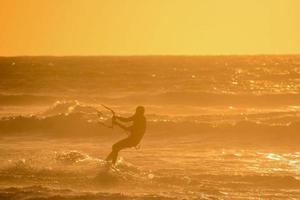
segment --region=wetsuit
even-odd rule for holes
[[[113,165],[116,161],[118,156],[119,151],[126,148],[135,147],[139,144],[144,135],[146,127],[146,120],[144,116],[145,115],[133,115],[132,117],[126,118],[120,117],[116,117],[116,119],[121,121],[124,122],[133,122],[132,126],[128,127],[125,126],[117,122],[113,122],[118,125],[125,130],[129,132],[129,136],[128,137],[124,139],[119,141],[112,146],[112,151],[108,156],[106,159],[107,161],[112,160]]]

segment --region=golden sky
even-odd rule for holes
[[[122,55],[177,54],[201,55],[206,54],[291,54],[300,53],[300,0],[0,0],[0,56],[27,55]]]

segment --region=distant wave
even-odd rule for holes
[[[185,105],[210,106],[220,106],[224,105],[230,106],[230,105],[253,106],[263,106],[286,105],[300,105],[300,94],[263,94],[259,95],[253,94],[236,94],[204,92],[163,92],[165,93],[153,94],[146,94],[127,96],[121,98],[109,99],[108,100],[114,103],[139,103],[160,105],[173,104]]]
[[[92,106],[81,104],[76,101],[64,101],[56,103],[44,112],[36,115],[28,116],[24,116],[4,117],[0,119],[0,131],[1,135],[27,135],[31,133],[38,133],[47,136],[83,136],[102,136],[112,132],[111,130],[101,124],[98,123],[98,118],[96,114],[96,108]],[[286,123],[279,123],[275,124],[244,119],[245,120],[237,119],[235,123],[220,123],[198,122],[197,120],[186,118],[188,119],[182,118],[181,120],[165,119],[159,119],[159,116],[155,116],[156,118],[149,119],[148,124],[148,130],[152,135],[164,133],[165,136],[173,135],[192,134],[204,134],[213,133],[217,134],[221,137],[225,134],[232,134],[241,137],[285,137],[293,139],[300,137],[298,133],[300,129],[300,124],[299,117],[295,116],[293,121]],[[104,113],[100,122],[109,125],[111,122],[109,114]],[[263,121],[261,116],[259,116],[260,121]],[[293,118],[289,116],[287,117],[293,119]],[[278,120],[278,117],[274,120]]]
[[[58,97],[43,95],[24,94],[0,94],[0,105],[36,105],[53,103],[57,98]]]
[[[76,95],[63,97],[57,96],[33,94],[0,94],[0,105],[47,105],[54,102],[58,99],[64,99],[68,100],[73,99],[79,99],[86,102],[104,102],[112,104],[127,105],[137,104],[160,105],[169,105],[202,106],[265,106],[296,105],[300,105],[300,94],[285,93],[279,94],[263,94],[259,95],[253,94],[230,94],[226,93],[204,92],[175,92],[167,91],[160,93],[153,94],[151,93],[139,93],[124,95],[122,97],[104,96],[94,96],[92,97]]]
[[[89,135],[99,135],[99,132],[103,134],[107,132],[107,128],[104,127],[97,123],[96,109],[88,106],[78,104],[77,101],[58,101],[55,103],[41,114],[34,115],[28,116],[22,116],[4,117],[0,119],[0,132],[3,134],[7,134],[16,133],[21,134],[33,132],[38,133],[42,133],[46,135],[54,135],[58,136],[67,135],[80,135],[84,134],[88,136]],[[107,119],[103,119],[103,123],[108,120]]]
[[[107,129],[96,123],[91,123],[85,120],[82,113],[75,113],[67,115],[65,114],[60,114],[53,116],[46,117],[42,118],[37,116],[32,116],[26,117],[22,116],[3,118],[0,121],[0,131],[2,134],[17,133],[21,134],[31,132],[36,132],[43,133],[46,135],[51,132],[51,134],[58,136],[62,134],[65,135],[74,135],[83,134],[87,136],[90,135],[99,135],[99,132],[103,133],[107,132]]]

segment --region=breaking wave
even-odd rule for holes
[[[47,155],[39,155],[39,157],[29,157],[21,159],[10,160],[1,164],[0,173],[0,180],[3,182],[7,181],[11,182],[15,181],[20,182],[27,181],[28,183],[45,182],[51,185],[58,183],[67,185],[70,184],[73,186],[84,184],[88,185],[103,186],[107,187],[112,186],[121,186],[129,184],[135,184],[152,185],[152,181],[155,177],[150,170],[143,170],[132,164],[125,161],[121,158],[118,160],[115,167],[110,167],[110,165],[103,160],[75,150],[71,151],[53,152],[52,153],[48,152]],[[71,181],[76,181],[75,183]]]

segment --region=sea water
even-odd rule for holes
[[[300,151],[299,147],[300,113],[300,56],[181,56],[177,57],[165,56],[153,56],[151,57],[32,57],[0,58],[0,199],[145,199],[300,199]],[[131,116],[138,104],[146,107],[147,131],[139,149],[131,148],[122,151],[115,167],[110,169],[104,159],[111,150],[111,145],[127,135],[118,128],[108,128],[111,124],[112,113],[100,104],[108,106],[121,116]],[[99,119],[97,111],[102,113]]]

